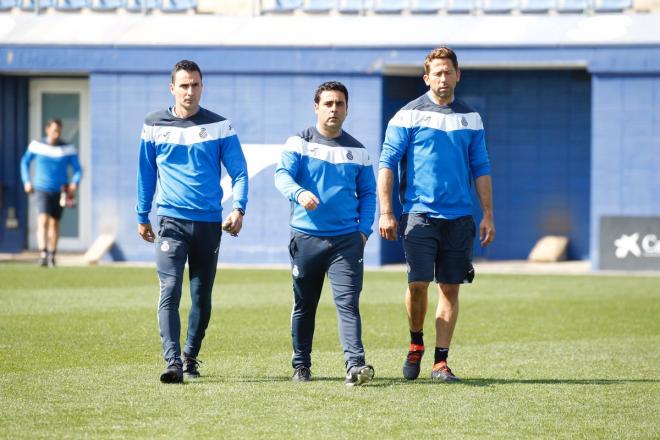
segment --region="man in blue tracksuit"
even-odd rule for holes
[[[215,276],[222,229],[235,236],[240,232],[247,202],[248,182],[247,166],[238,137],[228,120],[199,106],[202,90],[202,73],[197,64],[183,59],[173,69],[170,90],[175,99],[175,106],[152,113],[146,117],[141,138],[138,164],[137,205],[138,233],[144,240],[156,243],[156,262],[160,285],[158,316],[164,358],[168,366],[159,378],[163,383],[181,383],[184,376],[191,378],[199,377],[197,357],[210,319],[212,289]],[[188,263],[192,304],[189,317],[186,344],[181,359],[179,306],[186,259]],[[221,164],[225,166],[232,180],[233,194],[233,210],[222,224],[222,193],[220,185]],[[156,200],[159,230],[156,236],[149,221],[149,215],[156,185],[158,189]]]
[[[485,142],[483,123],[478,113],[461,101],[454,98],[454,90],[461,77],[456,55],[450,48],[440,47],[429,53],[424,62],[425,72],[423,79],[429,88],[428,92],[403,107],[388,124],[379,164],[378,187],[380,206],[379,232],[384,239],[395,240],[397,236],[397,222],[393,214],[392,199],[393,171],[398,165],[400,180],[399,194],[403,208],[400,226],[408,269],[408,288],[406,294],[406,302],[411,340],[403,371],[405,379],[414,380],[419,376],[421,359],[424,353],[423,326],[428,303],[427,288],[433,279],[438,283],[439,295],[435,324],[436,332],[434,362],[431,379],[448,382],[459,381],[447,364],[448,351],[458,315],[458,296],[460,284],[473,281],[474,271],[471,262],[475,226],[472,217],[471,187],[474,179],[483,214],[479,229],[480,244],[485,247],[493,240],[495,232],[493,214],[490,164]]]
[[[61,141],[62,124],[61,120],[55,118],[48,121],[45,127],[46,137],[43,141],[32,140],[21,160],[21,175],[25,192],[29,194],[34,193],[38,212],[37,227],[37,241],[41,254],[39,263],[43,266],[54,267],[57,248],[60,232],[60,220],[68,200],[72,200],[78,187],[82,174],[77,152],[74,146]],[[35,164],[33,180],[30,175],[30,164],[34,160]],[[69,168],[74,172],[69,182],[68,174]]]
[[[362,385],[373,378],[374,368],[366,363],[361,336],[361,319],[359,309],[359,297],[362,289],[364,247],[372,229],[376,205],[375,179],[370,159],[366,148],[341,128],[347,115],[348,91],[342,83],[332,81],[321,84],[317,89],[314,98],[317,124],[288,139],[275,173],[275,185],[292,204],[290,254],[292,269],[294,301],[291,321],[293,344],[292,365],[294,369],[293,381],[311,381],[311,354],[316,312],[326,272],[330,280],[339,321],[339,335],[343,347],[346,372],[345,384],[349,386]]]

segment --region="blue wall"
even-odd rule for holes
[[[87,174],[93,179],[92,190],[94,195],[93,218],[93,236],[105,231],[116,231],[119,247],[126,258],[145,260],[153,258],[151,246],[140,240],[136,233],[136,221],[134,213],[137,148],[144,116],[150,111],[170,105],[174,101],[168,90],[169,76],[161,74],[93,74],[90,81],[93,135],[92,172]],[[380,100],[381,76],[323,75],[251,75],[205,74],[202,105],[230,119],[243,144],[283,144],[287,138],[306,127],[314,124],[313,97],[315,89],[321,82],[331,79],[341,80],[349,89],[349,115],[344,128],[364,143],[373,158],[378,158],[380,138]],[[250,197],[243,231],[238,239],[224,235],[220,261],[239,263],[287,263],[289,202],[274,188],[273,179],[274,166],[265,170],[250,181]],[[366,263],[374,265],[379,263],[377,240],[370,240],[366,254]],[[231,205],[228,201],[224,208],[227,213]]]
[[[382,139],[382,75],[388,65],[420,65],[430,47],[343,48],[256,47],[52,46],[9,45],[0,43],[0,73],[78,75],[89,76],[92,119],[92,158],[88,178],[93,179],[93,236],[107,229],[118,232],[119,243],[127,258],[152,260],[151,248],[137,239],[134,215],[137,142],[143,117],[149,111],[171,104],[168,71],[175,61],[184,57],[200,60],[205,73],[206,92],[202,104],[233,120],[243,143],[281,143],[288,136],[314,122],[311,99],[314,86],[329,78],[345,81],[351,92],[347,129],[366,144],[375,159]],[[573,147],[588,144],[584,129],[588,107],[583,98],[589,92],[583,81],[578,88],[560,69],[555,76],[543,78],[522,77],[501,81],[491,77],[472,85],[478,92],[470,98],[475,106],[484,105],[491,114],[485,92],[493,86],[493,116],[486,121],[493,145],[497,206],[509,206],[514,213],[518,192],[527,190],[526,201],[539,200],[522,211],[528,224],[553,219],[542,211],[579,213],[578,217],[563,217],[549,225],[576,225],[574,243],[583,243],[590,236],[591,259],[596,259],[599,216],[606,214],[660,214],[658,195],[660,111],[660,43],[656,45],[495,47],[473,46],[456,47],[461,63],[481,66],[532,65],[583,65],[591,76],[591,182],[583,164],[589,161],[588,150]],[[289,206],[273,189],[271,176],[266,172],[252,183],[252,202],[246,218],[246,231],[240,239],[225,239],[223,260],[241,262],[285,262],[286,225],[270,234],[272,224],[285,224]],[[498,258],[526,253],[533,238],[526,230],[522,239],[499,241],[486,255]],[[538,103],[550,102],[537,122],[555,131],[566,129],[561,149],[553,149],[547,131],[530,129],[528,111]],[[367,249],[367,264],[378,264],[380,243],[372,238]],[[505,221],[499,211],[496,225],[502,234],[517,232],[514,221]],[[535,147],[517,155],[525,139],[535,137]],[[555,170],[551,173],[523,166],[535,161]],[[568,200],[553,199],[552,193],[563,192],[572,195]],[[497,99],[498,93],[521,96],[520,100]],[[583,247],[570,249],[573,257],[585,256]],[[459,92],[468,92],[470,79],[466,76]],[[591,204],[584,198],[584,188],[591,186]],[[583,228],[584,215],[590,216],[590,228]],[[579,97],[579,105],[565,102]],[[1,118],[6,121],[9,113],[3,111]],[[3,154],[3,164],[11,159]],[[521,173],[510,171],[515,165]]]
[[[604,215],[660,216],[660,75],[599,74],[593,78],[593,124],[594,148],[592,154],[592,185],[591,252],[593,265],[598,268],[598,240],[600,217]]]

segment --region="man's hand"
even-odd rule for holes
[[[379,230],[380,236],[388,240],[397,240],[397,222],[392,212],[380,214],[379,223]]]
[[[320,202],[319,200],[312,192],[305,190],[300,193],[297,198],[297,202],[307,210],[313,210],[317,208]]]
[[[29,182],[28,182],[24,184],[24,190],[27,194],[31,194],[33,191],[33,187],[31,183]]]
[[[68,186],[67,191],[69,194],[73,194],[77,190],[78,186],[77,184],[72,182]]]
[[[492,242],[495,236],[495,232],[494,221],[492,215],[485,215],[482,219],[480,223],[479,230],[479,237],[481,242],[481,246],[486,246]]]
[[[238,235],[238,234],[242,228],[242,224],[243,216],[239,210],[235,209],[227,216],[222,225],[222,229],[227,232],[234,237]]]
[[[138,224],[138,234],[146,241],[152,243],[155,241],[155,235],[153,231],[152,227],[150,223],[145,223],[147,224]]]

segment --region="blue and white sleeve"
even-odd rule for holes
[[[479,121],[481,124],[481,128],[475,131],[474,131],[468,152],[469,156],[470,170],[474,179],[484,175],[489,175],[491,171],[490,163],[485,141],[485,132],[480,117]]]
[[[379,169],[381,168],[396,169],[408,146],[410,140],[411,122],[411,112],[408,110],[400,110],[389,122],[386,130],[385,139],[382,148],[379,165]]]
[[[34,153],[30,151],[29,147],[28,147],[21,159],[20,164],[20,169],[21,177],[23,184],[31,183],[30,168],[30,162],[34,159],[35,155]]]
[[[365,164],[361,168],[357,177],[356,193],[359,202],[358,206],[359,222],[359,230],[368,237],[372,232],[372,226],[374,221],[376,208],[376,180],[371,162],[367,152]]]
[[[74,154],[69,157],[69,165],[73,170],[73,174],[71,180],[71,182],[77,185],[79,184],[82,177],[82,170],[80,164],[78,154]]]
[[[292,137],[287,140],[279,162],[275,171],[275,185],[280,192],[290,201],[297,203],[297,198],[300,193],[305,190],[296,181],[301,159],[302,150],[301,143],[301,139],[297,137]]]
[[[145,124],[143,128],[140,142],[138,162],[137,189],[137,199],[136,210],[138,223],[143,224],[150,223],[149,216],[156,187],[157,177],[156,149],[152,136],[152,127]]]
[[[232,208],[246,210],[248,199],[248,173],[247,164],[238,136],[234,133],[229,136],[222,139],[221,150],[221,160],[231,178],[232,184],[233,201]]]

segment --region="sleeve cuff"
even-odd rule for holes
[[[137,219],[139,224],[149,224],[150,222],[149,215],[148,213],[146,214],[139,214],[137,215]]]

